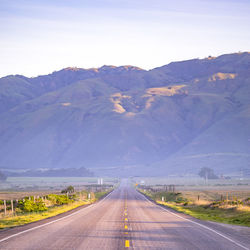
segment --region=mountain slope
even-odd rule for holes
[[[224,55],[216,58],[197,59],[174,63],[148,71],[131,66],[104,66],[98,69],[89,69],[67,68],[49,75],[30,78],[19,76],[10,76],[0,79],[0,168],[50,168],[85,167],[104,171],[111,166],[117,174],[122,173],[124,167],[133,166],[133,174],[143,174],[146,166],[148,172],[156,171],[160,174],[191,172],[197,172],[201,166],[209,166],[221,173],[233,172],[248,167],[250,128],[249,102],[250,86],[250,53],[244,53]]]

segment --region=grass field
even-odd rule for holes
[[[140,177],[132,178],[133,181],[140,184],[140,183],[144,183],[144,185],[168,185],[175,184],[178,189],[182,189],[182,190],[186,188],[191,189],[197,189],[195,188],[204,189],[215,189],[217,186],[221,189],[226,188],[233,185],[234,189],[242,189],[248,188],[250,191],[250,178],[245,178],[223,179],[214,179],[206,181],[203,178],[191,176],[189,177],[166,177],[162,178],[156,177]]]
[[[192,216],[199,219],[212,221],[224,223],[231,224],[246,226],[250,227],[250,207],[242,206],[232,206],[212,207],[208,207],[197,205],[184,206],[179,204],[158,201],[158,203],[172,208],[178,211]]]
[[[90,204],[100,199],[109,193],[112,190],[107,190],[109,191],[100,191],[102,192],[91,193],[91,199],[87,199],[75,201],[75,202],[63,205],[57,206],[48,207],[47,211],[24,213],[18,213],[13,216],[8,216],[0,218],[0,229],[8,228],[26,224],[37,221],[47,218],[52,217],[57,215],[71,210],[80,206]]]
[[[98,183],[98,177],[9,177],[6,182],[0,184],[0,200],[7,199],[17,199],[32,195],[40,195],[38,196],[46,195],[52,193],[60,193],[62,189],[70,185],[74,186],[75,190],[77,191],[85,189],[85,185],[94,185]],[[115,185],[119,182],[119,178],[103,178],[103,184]]]
[[[133,179],[134,183],[142,184],[140,191],[158,203],[172,208],[176,210],[190,215],[199,219],[238,225],[250,226],[250,179],[241,180],[237,179],[223,180],[211,180],[206,183],[202,179],[196,178],[191,178],[187,179],[181,178],[137,178]],[[164,185],[171,185],[175,184],[175,192],[172,194],[163,190]],[[164,197],[164,201],[162,201],[162,197]]]

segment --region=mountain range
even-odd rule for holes
[[[153,176],[180,173],[185,174],[198,172],[201,167],[212,167],[217,174],[225,174],[248,170],[250,165],[250,52],[243,52],[212,57],[175,62],[148,71],[132,66],[104,66],[100,68],[85,69],[69,67],[46,75],[30,78],[20,75],[10,75],[0,79],[0,169],[76,168],[85,167],[100,175],[149,175]]]

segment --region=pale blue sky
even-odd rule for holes
[[[164,65],[172,61],[206,57],[210,55],[216,56],[221,54],[242,51],[250,51],[250,0],[127,0],[8,0],[0,0],[0,76],[11,74],[22,74],[28,76],[34,76],[44,74],[70,66],[74,66],[86,68],[97,67],[104,65],[133,65],[148,69]]]

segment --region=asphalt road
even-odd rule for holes
[[[240,227],[236,226],[222,225],[217,223],[203,222],[161,207],[149,201],[142,195],[137,192],[124,180],[121,186],[104,199],[97,203],[79,210],[60,218],[56,218],[16,228],[5,230],[0,232],[0,249],[8,249],[12,250],[19,249],[39,249],[43,250],[64,249],[147,249],[170,249],[193,250],[200,249],[204,250],[209,249],[213,250],[250,249],[250,228]]]

